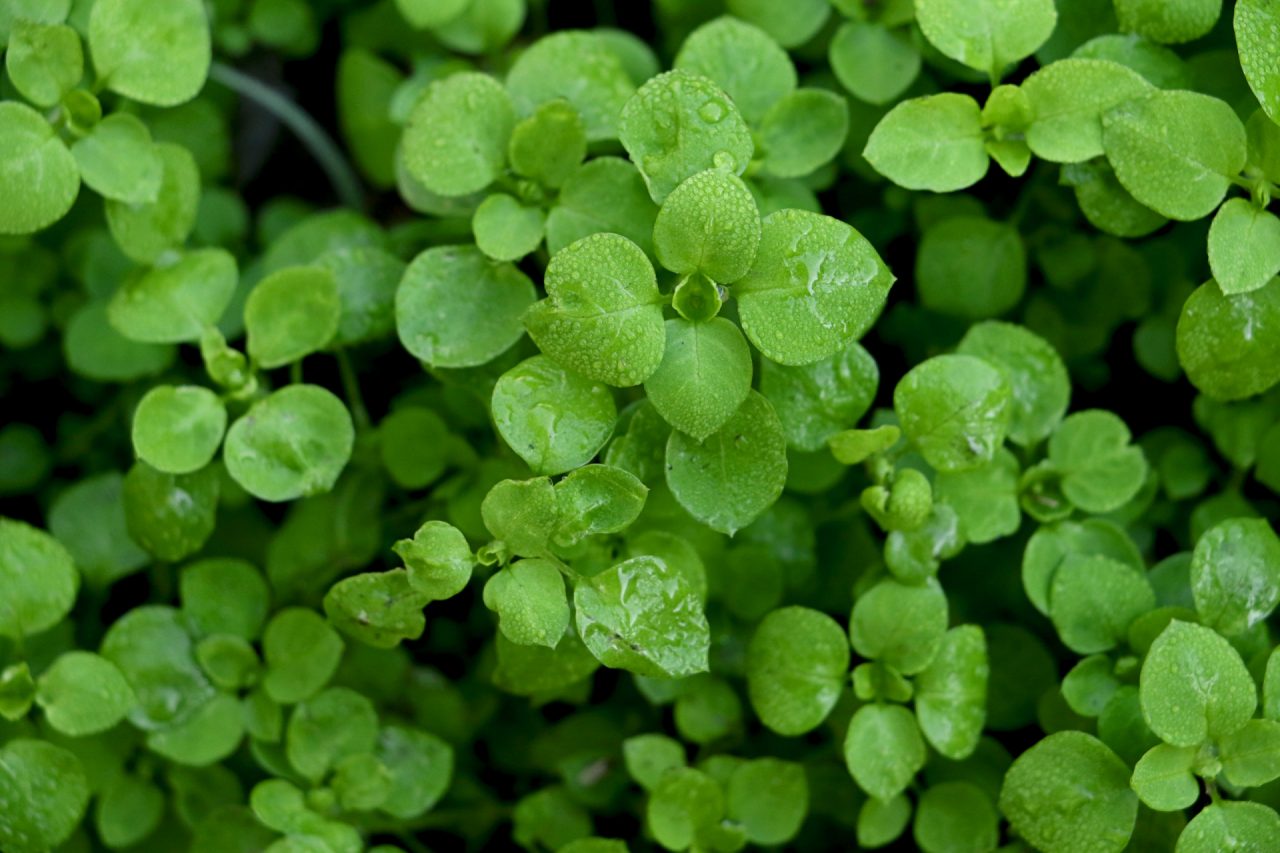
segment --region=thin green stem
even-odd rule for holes
[[[372,423],[362,397],[356,372],[346,351],[339,348],[335,353],[345,396],[350,407],[357,429],[362,431],[368,429]]]
[[[363,193],[357,174],[334,141],[312,117],[288,98],[257,79],[222,63],[213,62],[209,77],[240,95],[253,101],[276,117],[300,139],[325,172],[342,204],[353,209],[360,209],[363,205]]]
[[[290,364],[290,384],[303,384],[302,360],[300,359]]]

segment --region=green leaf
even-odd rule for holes
[[[773,105],[763,118],[758,133],[764,172],[779,178],[800,178],[829,163],[840,151],[848,134],[849,118],[846,100],[842,95],[819,88],[801,88],[790,93]]]
[[[232,635],[251,641],[257,638],[269,612],[269,590],[261,573],[250,563],[234,558],[207,558],[186,566],[179,575],[179,589],[183,613],[195,636]]]
[[[1157,91],[1147,96],[1126,101],[1103,114],[1103,147],[1120,183],[1140,202],[1170,219],[1192,221],[1208,215],[1220,204],[1233,178],[1243,169],[1246,161],[1245,127],[1228,104],[1210,96],[1184,91]]]
[[[207,467],[190,474],[169,474],[159,471],[144,462],[137,462],[125,477],[122,493],[127,531],[130,537],[147,551],[161,560],[172,562],[180,560],[198,551],[214,532],[221,485],[218,469]]]
[[[545,216],[540,209],[522,204],[514,198],[504,193],[496,193],[487,197],[477,209],[472,222],[477,247],[490,258],[497,261],[515,261],[533,252],[541,244],[544,233]]]
[[[1080,164],[1070,164],[1063,168],[1062,175],[1064,182],[1073,187],[1077,202],[1088,221],[1101,231],[1119,237],[1134,238],[1149,235],[1167,223],[1167,219],[1139,202],[1121,185],[1109,163],[1104,160],[1099,159]]]
[[[743,404],[751,390],[752,365],[750,351],[741,333],[733,323],[722,318],[716,318],[704,323],[693,323],[683,319],[666,320],[667,340],[662,361],[657,369],[645,382],[644,386],[649,400],[668,423],[697,440],[702,441],[720,429]]]
[[[195,710],[194,714],[170,728],[150,733],[146,741],[148,749],[178,764],[195,767],[203,767],[223,760],[236,750],[244,736],[243,712],[237,698],[227,693],[217,693],[208,701]]]
[[[1119,645],[1127,636],[1128,628],[1134,619],[1155,607],[1155,594],[1145,576],[1124,563],[1106,556],[1094,555],[1068,554],[1054,571],[1049,593],[1049,614],[1064,644],[1075,652],[1084,655],[1107,651]]]
[[[428,249],[416,257],[406,270],[397,291],[395,306],[396,325],[401,343],[415,357],[434,367],[471,367],[487,363],[510,348],[523,336],[521,317],[537,298],[533,283],[511,264],[495,264],[475,248],[454,246]]]
[[[1122,31],[1135,33],[1159,43],[1172,44],[1190,42],[1208,34],[1218,20],[1222,5],[1221,0],[1174,0],[1170,2],[1159,0],[1115,0],[1116,17]]]
[[[771,214],[764,220],[760,248],[751,271],[734,285],[741,323],[747,336],[767,358],[791,366],[811,364],[840,352],[860,338],[880,315],[895,278],[868,240],[840,220],[806,211],[790,209]]]
[[[990,321],[972,325],[956,349],[959,354],[979,357],[1003,373],[1011,390],[1011,416],[1008,434],[1010,440],[1024,447],[1035,445],[1050,435],[1062,419],[1069,405],[1071,383],[1061,356],[1046,340],[1023,327],[1011,324]]]
[[[1026,255],[1021,237],[1015,227],[983,217],[956,216],[945,220],[926,231],[918,252],[916,264],[916,280],[922,305],[942,313],[973,320],[997,316],[1010,310],[1021,300],[1026,286]]]
[[[868,140],[863,155],[878,172],[897,184],[908,189],[950,192],[966,188],[978,182],[986,173],[989,163],[979,105],[972,97],[956,93],[943,93],[902,101],[880,120]]]
[[[309,781],[318,782],[342,758],[371,752],[375,747],[378,730],[378,720],[375,708],[368,698],[350,689],[335,686],[325,690],[299,704],[292,713],[286,731],[286,753],[291,765]]]
[[[853,778],[864,791],[879,800],[888,800],[903,792],[926,762],[926,748],[914,716],[903,706],[871,704],[859,709],[850,722],[844,744],[845,761]]]
[[[498,381],[493,391],[492,408],[495,423],[504,440],[538,473],[559,474],[588,463],[601,449],[612,434],[617,416],[612,394],[606,386],[571,372],[545,356],[536,356],[507,371]]]
[[[658,208],[650,198],[641,174],[631,163],[616,157],[597,157],[583,164],[569,175],[563,185],[546,221],[546,239],[548,251],[555,255],[580,239],[599,233],[612,233],[624,237],[634,243],[650,256],[654,255],[652,233]]]
[[[765,726],[782,735],[800,735],[817,727],[828,715],[840,697],[848,671],[850,656],[846,634],[832,618],[816,610],[793,606],[773,610],[760,622],[748,646],[746,668],[749,694],[752,707]]]
[[[398,725],[388,725],[383,727],[379,735],[375,755],[391,772],[392,782],[390,794],[380,807],[381,811],[403,820],[410,820],[418,817],[433,807],[449,788],[454,768],[454,751],[448,744],[435,735]]]
[[[1270,807],[1261,803],[1228,801],[1214,803],[1206,807],[1187,824],[1178,839],[1177,853],[1215,853],[1229,848],[1250,853],[1263,853],[1272,845],[1280,830],[1280,816]]]
[[[1111,522],[1100,519],[1089,519],[1081,523],[1065,522],[1039,528],[1027,543],[1022,566],[1023,586],[1032,604],[1045,615],[1049,613],[1050,592],[1055,574],[1069,556],[1076,555],[1083,556],[1098,555],[1126,564],[1136,572],[1141,572],[1143,568],[1142,558],[1133,542],[1123,530]]]
[[[682,851],[690,848],[719,828],[725,806],[723,791],[714,779],[701,771],[691,768],[678,768],[664,775],[651,792],[646,807],[646,824],[654,839],[667,850]]]
[[[499,628],[510,641],[523,645],[540,645],[554,648],[563,636],[569,624],[570,616],[563,577],[557,565],[549,560],[539,559],[524,559],[511,564],[494,574],[485,584],[483,598],[485,606],[499,615]]]
[[[749,842],[765,846],[783,845],[794,839],[806,818],[809,806],[809,792],[804,767],[797,763],[770,758],[759,758],[743,762],[732,774],[727,789],[727,818],[741,824]]]
[[[7,853],[42,853],[60,845],[70,837],[86,812],[90,792],[84,769],[75,755],[65,749],[43,741],[18,737],[0,746],[0,813],[5,816],[0,822],[0,844]]]
[[[430,85],[418,100],[409,118],[402,141],[403,159],[413,178],[433,193],[447,197],[462,196],[483,190],[500,175],[505,164],[507,148],[516,120],[516,111],[511,95],[491,75],[466,71],[453,74]]]
[[[875,361],[861,345],[854,343],[831,356],[804,366],[788,367],[769,360],[762,361],[760,391],[773,406],[783,426],[789,446],[808,452],[820,450],[838,432],[859,420],[869,409],[877,391],[879,371]]]
[[[94,823],[102,842],[112,849],[120,849],[140,843],[152,835],[164,816],[166,801],[165,793],[157,786],[151,782],[130,774],[123,774],[115,780],[109,788],[102,792],[97,804]]]
[[[932,661],[914,679],[915,697],[914,704],[918,723],[927,741],[944,757],[958,761],[969,757],[977,747],[986,721],[987,694],[989,670],[986,639],[981,628],[974,625],[964,625],[952,629],[943,635]]]
[[[681,677],[708,670],[709,629],[700,600],[684,575],[657,557],[641,556],[624,561],[597,575],[579,581],[574,592],[577,628],[583,642],[595,657],[608,667],[627,669],[639,675],[666,677]]]
[[[1040,48],[1054,31],[1058,15],[1052,0],[982,0],[973,4],[960,0],[915,0],[917,21],[926,38],[943,54],[997,80],[1008,65],[1020,61]]]
[[[344,645],[338,634],[314,611],[300,607],[289,607],[277,612],[268,624],[263,636],[263,655],[267,668],[262,684],[268,695],[280,704],[293,704],[309,698],[323,688],[336,671]]]
[[[973,469],[991,461],[1007,434],[1012,413],[1010,384],[1000,372],[982,359],[966,355],[942,355],[928,359],[910,370],[899,382],[894,391],[894,407],[905,435],[919,450],[929,464],[939,471],[952,472]]]
[[[137,204],[107,199],[106,218],[113,238],[123,252],[137,262],[168,268],[173,262],[171,253],[180,250],[195,226],[201,192],[198,166],[187,149],[175,144],[159,142],[153,148],[159,154],[162,169],[158,193],[152,201]]]
[[[85,184],[105,198],[128,204],[150,204],[158,201],[165,166],[147,127],[137,117],[124,113],[117,113],[106,117],[85,136],[74,143],[71,149]]]
[[[13,24],[5,57],[8,76],[14,87],[30,102],[46,109],[56,106],[61,98],[79,83],[84,73],[83,54],[79,34],[70,27],[59,24],[43,24],[19,18]]]
[[[871,429],[858,429],[846,430],[829,437],[828,443],[833,455],[841,463],[847,465],[857,465],[893,447],[901,438],[901,430],[895,425],[885,425]]]
[[[660,203],[682,182],[697,173],[714,168],[740,175],[752,159],[754,148],[750,132],[730,97],[707,77],[681,70],[673,70],[651,78],[627,101],[620,115],[619,135],[623,145],[642,175],[653,201]]]
[[[88,40],[97,75],[109,89],[136,101],[162,107],[175,106],[194,98],[204,86],[211,62],[210,28],[204,5],[198,0],[175,0],[158,7],[146,0],[104,0],[93,4],[89,19]]]
[[[1039,849],[1073,853],[1119,853],[1126,848],[1133,830],[1138,810],[1138,799],[1129,787],[1129,769],[1112,751],[1095,738],[1082,732],[1066,731],[1049,735],[1018,757],[1005,775],[998,806],[1019,836]]]
[[[1262,288],[1280,273],[1280,218],[1242,198],[1232,198],[1220,207],[1209,230],[1208,251],[1210,266],[1215,279],[1225,295],[1247,293]]]
[[[349,636],[376,648],[394,648],[403,640],[413,640],[421,636],[426,624],[422,611],[429,598],[413,586],[405,569],[391,571],[365,573],[346,578],[329,589],[324,598],[324,609],[331,623]]]
[[[1236,732],[1220,739],[1218,746],[1224,775],[1231,784],[1243,787],[1255,787],[1264,785],[1280,777],[1280,722],[1272,720],[1250,720]]]
[[[766,399],[752,391],[745,401],[718,431],[699,442],[677,431],[673,431],[667,445],[666,480],[677,501],[695,518],[713,529],[730,535],[748,525],[777,500],[785,484],[787,469],[785,440],[779,420]]]
[[[1234,10],[1234,28],[1240,63],[1250,87],[1265,111],[1275,121],[1280,124],[1280,62],[1280,47],[1276,35],[1280,27],[1280,10],[1266,0],[1238,0]]]
[[[1178,360],[1197,389],[1215,400],[1224,401],[1240,400],[1264,392],[1280,381],[1280,284],[1279,277],[1257,291],[1227,296],[1212,281],[1202,285],[1187,298],[1177,323],[1176,340]]]
[[[512,554],[528,557],[546,554],[551,533],[557,522],[557,492],[546,477],[522,481],[505,480],[493,485],[481,504],[481,512],[484,523],[494,538],[501,541]]]
[[[469,5],[468,0],[395,0],[395,7],[414,29],[427,29],[442,26],[457,18]]]
[[[886,801],[871,797],[865,799],[858,813],[856,827],[856,837],[859,845],[872,849],[885,846],[898,839],[905,830],[912,815],[912,803],[905,795],[901,794]]]
[[[6,164],[0,172],[0,195],[11,200],[20,199],[21,203],[7,202],[0,211],[0,234],[30,234],[53,224],[67,213],[78,196],[80,184],[79,170],[73,156],[45,119],[34,109],[14,101],[0,102],[0,160]]]
[[[337,281],[326,269],[317,266],[285,268],[266,276],[250,292],[243,311],[250,358],[262,368],[271,369],[287,365],[327,346],[337,333],[341,312]]]
[[[1069,58],[1047,64],[1027,77],[1021,86],[1031,109],[1031,122],[1026,131],[1026,143],[1037,157],[1053,162],[1078,163],[1104,155],[1102,115],[1126,101],[1147,94],[1153,87],[1140,74],[1118,63],[1099,59]]]
[[[976,785],[966,782],[956,781],[933,785],[923,794],[917,807],[913,829],[914,839],[926,853],[958,853],[963,850],[994,850],[998,842],[1000,818],[988,794]]]
[[[674,68],[711,79],[727,93],[748,123],[757,124],[774,104],[794,90],[797,80],[796,71],[789,56],[772,37],[757,26],[732,16],[722,16],[700,26],[685,38],[674,61]]]
[[[704,745],[720,742],[742,730],[743,724],[742,705],[735,690],[724,680],[718,677],[706,674],[690,678],[681,688],[675,700],[674,721],[680,737],[687,742]]]
[[[1146,478],[1148,466],[1141,448],[1132,445],[1129,429],[1120,418],[1112,413],[1097,409],[1074,413],[1065,419],[1050,438],[1048,445],[1048,462],[1062,478],[1061,487],[1066,497],[1077,507],[1087,512],[1104,513],[1117,509],[1127,503],[1139,492]]]
[[[668,771],[685,767],[687,762],[684,746],[678,741],[661,734],[643,734],[630,737],[623,741],[622,746],[623,755],[628,774],[640,785],[647,790],[652,790]]]
[[[235,257],[221,249],[199,249],[184,254],[172,261],[126,281],[109,303],[108,316],[112,326],[129,339],[146,343],[181,343],[199,340],[203,332],[217,323],[234,295],[238,279]]]
[[[450,461],[449,436],[448,427],[440,416],[433,410],[416,406],[404,406],[390,413],[378,426],[379,449],[383,465],[394,482],[403,488],[412,490],[424,488],[437,480],[445,470]]]
[[[959,472],[938,474],[933,484],[934,498],[953,507],[960,520],[965,540],[974,544],[981,544],[1016,533],[1021,521],[1021,511],[1018,500],[1018,481],[1020,472],[1016,457],[1008,450],[1001,448],[990,463],[978,468]]]
[[[463,534],[454,527],[442,521],[428,521],[418,528],[412,539],[399,540],[392,549],[405,563],[411,585],[434,600],[447,599],[461,591],[470,580],[474,563],[472,552]]]
[[[71,555],[63,545],[47,533],[20,521],[0,517],[0,584],[6,592],[0,603],[0,636],[20,640],[53,627],[65,617],[74,603],[79,583],[79,577]]]
[[[74,738],[105,731],[113,727],[126,716],[136,701],[132,690],[119,669],[108,660],[90,652],[73,651],[62,654],[38,679],[35,701],[43,710],[49,723],[55,730]]]
[[[132,609],[111,625],[102,641],[100,654],[118,668],[128,682],[137,701],[129,713],[130,723],[145,731],[160,730],[174,726],[189,718],[214,695],[214,691],[194,658],[191,639],[178,610],[166,606],[149,605]]]
[[[138,457],[160,471],[175,474],[192,473],[210,464],[222,440],[227,419],[225,406],[211,390],[197,386],[172,386],[162,385],[152,389],[143,397],[134,413],[132,432],[133,447]]]
[[[847,21],[836,31],[829,48],[828,57],[832,70],[841,84],[858,99],[874,105],[888,104],[898,99],[911,85],[920,73],[921,57],[919,50],[913,45],[908,32],[890,29],[878,23]]]
[[[1257,689],[1238,652],[1223,638],[1211,629],[1174,619],[1153,643],[1143,663],[1139,687],[1143,715],[1153,732],[1166,742],[1174,746],[1197,747],[1209,738],[1221,738],[1238,731],[1252,716],[1257,704]]]
[[[252,645],[243,638],[227,634],[214,634],[200,641],[196,647],[196,659],[215,686],[225,690],[236,691],[252,686],[257,680],[260,669],[260,662]]]
[[[503,691],[519,696],[542,697],[559,695],[572,686],[584,684],[600,664],[571,628],[554,649],[537,645],[519,645],[511,642],[499,631],[495,636],[495,647],[498,663],[493,678],[494,685]]]
[[[280,502],[323,493],[331,490],[350,457],[354,441],[354,427],[345,405],[329,391],[314,385],[290,385],[258,401],[227,432],[224,454],[228,472],[249,493],[262,500]]]
[[[562,187],[583,162],[587,151],[587,138],[582,116],[568,101],[554,100],[542,104],[529,116],[515,125],[508,146],[508,159],[513,170],[523,176],[552,188]],[[641,189],[644,202],[650,201]]]
[[[753,197],[741,179],[717,168],[696,173],[677,186],[663,201],[655,222],[653,238],[659,259],[668,270],[685,275],[700,272],[717,283],[729,284],[743,277],[750,269],[760,242],[760,216]]]
[[[1116,667],[1110,657],[1104,654],[1094,654],[1079,661],[1063,678],[1061,686],[1062,696],[1072,711],[1086,717],[1097,717],[1102,714],[1111,700],[1122,685],[1115,672]]]
[[[661,302],[653,267],[639,246],[619,234],[597,234],[584,238],[555,253],[546,271],[544,282],[548,296],[525,312],[525,324],[538,347],[553,359],[589,379],[623,387],[640,384],[656,370],[662,358],[665,341]]]
[[[396,152],[401,138],[401,127],[390,118],[390,104],[403,79],[397,67],[368,50],[352,46],[344,50],[338,58],[335,85],[338,118],[345,141],[356,164],[372,183],[381,188],[395,185]]]
[[[541,104],[564,98],[578,111],[584,124],[588,141],[611,139],[618,135],[618,115],[636,89],[621,62],[605,41],[594,32],[569,30],[557,32],[540,38],[518,56],[507,75],[506,84],[519,113],[528,114]]]
[[[1259,519],[1229,519],[1218,524],[1203,534],[1196,544],[1191,565],[1191,591],[1202,623],[1228,636],[1243,635],[1268,616],[1280,602],[1280,540],[1267,521]]]
[[[555,485],[555,502],[558,518],[553,537],[556,544],[562,547],[572,547],[588,536],[623,532],[634,522],[644,508],[649,489],[636,477],[624,469],[607,465],[587,465],[573,471]]]
[[[11,722],[19,721],[27,715],[35,699],[36,686],[26,662],[13,663],[0,671],[0,716]]]
[[[788,48],[798,47],[816,35],[826,21],[831,11],[828,4],[819,0],[798,0],[783,12],[770,0],[728,0],[729,12],[763,29],[782,46]]]
[[[937,581],[931,578],[919,586],[910,586],[890,579],[882,580],[858,598],[855,603],[850,621],[850,637],[854,649],[863,657],[883,663],[906,675],[914,675],[927,667],[933,659],[947,630],[947,599]]]
[[[1200,795],[1200,785],[1192,772],[1195,765],[1197,750],[1191,747],[1176,747],[1161,743],[1155,746],[1145,753],[1135,767],[1130,785],[1146,806],[1158,811],[1179,811],[1193,805]]]

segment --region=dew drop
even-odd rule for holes
[[[732,154],[727,151],[719,151],[714,154],[712,160],[714,167],[723,171],[734,171],[737,165],[736,160]]]
[[[705,121],[709,123],[716,123],[722,120],[726,114],[726,110],[724,106],[720,101],[712,100],[703,104],[698,111],[699,116]]]

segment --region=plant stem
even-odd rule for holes
[[[282,122],[297,136],[323,169],[343,205],[355,209],[363,207],[363,193],[356,173],[334,141],[314,119],[291,100],[259,80],[222,63],[214,62],[211,67],[210,78],[264,108]]]
[[[357,375],[345,350],[338,349],[335,353],[345,395],[353,416],[357,429],[362,431],[369,428],[371,421],[364,403],[360,389]]]

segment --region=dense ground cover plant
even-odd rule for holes
[[[927,852],[1280,851],[1280,659],[1272,633],[1280,586],[1280,231],[1280,5],[1273,0],[658,0],[651,5],[520,0],[0,0],[0,844],[3,853],[72,850],[314,851],[500,849],[564,851],[916,848]]]

